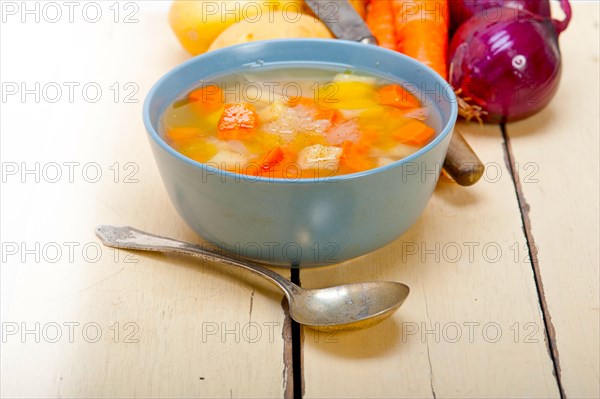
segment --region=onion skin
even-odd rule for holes
[[[548,18],[551,18],[550,0],[451,0],[450,4],[451,18],[451,31],[455,31],[460,25],[473,16],[480,13],[487,8],[502,7],[525,10],[537,15]]]
[[[449,82],[466,101],[483,109],[482,120],[489,123],[503,123],[523,119],[536,113],[546,106],[557,91],[561,73],[561,58],[558,42],[558,32],[552,20],[526,11],[514,10],[507,11],[505,7],[487,10],[472,17],[459,28],[452,39],[449,50],[450,70]]]

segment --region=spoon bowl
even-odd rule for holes
[[[292,318],[301,324],[316,328],[336,326],[339,328],[350,329],[364,328],[376,324],[390,316],[403,304],[409,293],[409,287],[401,283],[385,281],[379,282],[368,282],[356,283],[320,289],[303,289],[300,293],[295,295],[290,303],[290,313]]]
[[[221,252],[211,251],[194,244],[154,235],[129,227],[117,227],[104,225],[97,227],[96,234],[106,246],[117,248],[182,254],[194,256],[204,259],[239,267],[251,271],[273,283],[281,289],[288,298],[290,317],[299,323],[316,329],[357,329],[369,327],[389,317],[403,304],[409,293],[409,287],[400,283],[387,281],[354,283],[319,289],[303,289],[270,269],[256,263]]]

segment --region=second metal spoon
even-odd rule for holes
[[[282,290],[288,299],[290,315],[298,323],[315,328],[325,329],[334,328],[355,329],[368,327],[381,321],[388,317],[402,305],[409,293],[409,287],[403,284],[389,281],[356,283],[318,289],[304,289],[294,284],[277,273],[265,267],[247,260],[235,258],[223,253],[210,251],[197,245],[154,235],[129,227],[118,227],[103,225],[96,228],[96,234],[106,246],[125,249],[174,253],[190,255],[217,262],[239,267],[253,272],[275,284]]]

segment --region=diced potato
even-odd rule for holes
[[[335,126],[331,128],[324,134],[330,144],[336,145],[340,145],[346,141],[356,142],[360,137],[360,132],[358,124],[356,120],[352,119],[339,125]]]
[[[317,169],[321,170],[337,168],[339,165],[339,160],[342,153],[342,148],[317,144],[305,148],[298,154],[298,166],[302,169]]]
[[[312,146],[318,144],[325,145],[329,145],[325,138],[320,134],[311,133],[307,132],[302,132],[294,135],[293,139],[285,146],[295,153],[298,153],[306,147]]]
[[[275,93],[275,89],[266,85],[262,85],[257,82],[252,82],[244,86],[242,86],[243,100],[254,105],[257,110],[262,110],[267,107],[276,103],[280,103],[281,105],[285,102],[283,96]]]
[[[367,76],[357,75],[349,73],[341,73],[335,75],[333,81],[336,82],[345,82],[349,81],[352,82],[358,82],[365,83],[371,85],[375,85],[376,83],[376,78]]]
[[[275,101],[269,105],[261,110],[257,112],[259,119],[260,123],[265,123],[273,121],[280,117],[282,113],[286,108],[282,101]]]
[[[230,171],[239,171],[243,169],[246,165],[248,161],[243,155],[237,152],[228,150],[221,150],[212,158],[208,162],[208,164],[216,164],[217,167]]]
[[[218,124],[222,114],[223,114],[224,106],[222,106],[216,111],[211,113],[207,116],[205,118],[201,119],[203,123],[210,127],[211,127],[215,128]]]
[[[404,117],[416,119],[421,121],[425,121],[427,118],[429,113],[427,108],[415,108],[417,109],[412,109],[404,113]]]
[[[357,118],[361,115],[361,113],[365,111],[364,109],[349,110],[341,109],[339,110],[338,110],[343,118],[344,119],[348,120],[352,119]]]
[[[244,156],[248,155],[248,150],[246,146],[242,141],[236,140],[229,140],[225,142],[221,141],[220,142],[221,146],[219,146],[219,149],[223,149],[225,150],[232,151],[241,155]]]
[[[284,107],[284,108],[278,117],[265,125],[264,129],[268,132],[280,135],[286,141],[291,141],[297,133],[308,132],[321,134],[329,129],[332,125],[331,121],[327,120],[314,120],[310,110],[298,106],[293,108]]]
[[[179,152],[187,157],[192,159],[198,162],[205,162],[213,157],[218,151],[217,146],[209,140],[206,140],[202,138],[194,138],[196,139],[181,141],[185,144],[176,144],[176,148]]]
[[[372,84],[356,81],[339,81],[320,86],[318,92],[318,102],[327,107],[331,108],[352,110],[368,108],[377,105],[377,101],[376,92]]]
[[[371,150],[370,155],[374,157],[393,157],[397,159],[401,159],[410,156],[420,149],[416,147],[403,144],[398,144],[386,150],[376,149]]]
[[[387,157],[379,157],[377,162],[377,166],[379,167],[388,165],[394,162],[395,162],[395,160],[391,158]]]

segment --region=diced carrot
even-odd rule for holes
[[[260,167],[264,170],[272,169],[276,165],[280,163],[284,158],[285,154],[281,147],[277,146],[269,152],[263,161]]]
[[[251,176],[260,176],[261,172],[260,165],[256,162],[250,162],[242,168],[239,172],[240,173]]]
[[[352,172],[359,172],[371,169],[375,166],[374,162],[368,159],[367,157],[359,155],[354,155],[354,156],[344,159],[340,161],[341,165],[342,166],[348,169]]]
[[[255,129],[245,129],[241,128],[239,129],[225,130],[221,130],[217,132],[217,137],[222,140],[247,140],[255,134]]]
[[[342,154],[340,158],[340,163],[342,167],[347,168],[351,172],[358,172],[370,169],[374,167],[374,162],[367,157],[368,147],[358,143],[354,143],[350,141],[345,141],[342,145]]]
[[[394,132],[393,131],[392,137],[396,140],[404,142],[411,139],[421,133],[426,127],[426,125],[416,120],[410,120],[406,123],[405,123]]]
[[[315,105],[315,103],[313,99],[305,97],[290,97],[287,99],[287,103],[290,107],[294,107],[299,105],[304,106],[310,107]]]
[[[166,137],[173,141],[178,141],[192,138],[197,136],[201,136],[202,132],[199,128],[193,127],[172,127],[167,129],[166,133]]]
[[[250,129],[254,129],[257,124],[257,115],[253,105],[245,103],[237,103],[235,104],[226,104],[222,115],[218,124],[218,128],[219,132],[228,131]]]
[[[423,146],[429,143],[435,135],[435,133],[434,129],[426,125],[426,129],[424,129],[412,139],[405,143],[409,145],[420,146],[418,147]]]
[[[350,141],[344,141],[342,144],[341,149],[342,147],[342,154],[340,158],[341,159],[345,159],[349,157],[352,150],[353,143]]]
[[[341,158],[345,158],[356,155],[365,155],[369,152],[370,146],[360,141],[354,142],[348,140],[343,142],[341,146],[342,152]]]
[[[318,108],[316,112],[314,118],[316,120],[327,120],[331,122],[331,123],[335,123],[343,118],[339,110],[333,109]]]
[[[421,146],[427,144],[435,134],[435,130],[422,122],[417,120],[411,120],[398,129],[397,131],[393,133],[393,138],[406,144],[410,145]]]
[[[375,143],[379,138],[380,134],[377,130],[369,129],[364,129],[361,133],[361,138],[360,136],[359,142],[366,152],[370,149],[374,142]]]
[[[194,90],[188,94],[188,100],[194,104],[194,108],[204,113],[208,113],[213,112],[219,109],[222,104],[222,92],[220,88],[216,85],[210,85]]]
[[[283,152],[284,156],[285,159],[290,160],[294,160],[297,158],[298,152],[296,151],[288,145],[286,145],[281,147],[280,147]]]
[[[393,84],[382,87],[378,92],[379,98],[379,103],[383,105],[387,105],[394,106],[400,108],[417,108],[421,107],[421,103],[414,95],[410,93],[401,86],[399,85]]]

